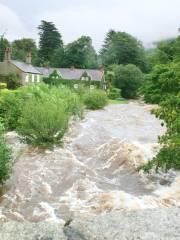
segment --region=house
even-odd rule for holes
[[[77,69],[73,67],[69,68],[49,68],[37,67],[37,69],[43,76],[44,77],[49,77],[56,69],[56,71],[60,78],[67,80],[80,80],[84,81],[97,82],[101,83],[101,87],[102,86],[105,84],[105,78],[104,71],[102,68],[101,70],[95,69]]]
[[[5,57],[3,62],[0,62],[0,75],[2,76],[6,76],[10,74],[15,74],[19,76],[21,84],[33,83],[37,83],[40,82],[41,76],[42,75],[38,70],[38,69],[33,66],[32,66],[31,62],[32,58],[31,53],[28,53],[26,58],[26,62],[23,62],[11,59],[11,49],[9,48],[7,48],[5,52]]]
[[[40,82],[43,77],[48,77],[56,70],[57,73],[61,79],[70,80],[77,80],[88,81],[93,84],[93,82],[98,82],[101,87],[105,89],[105,79],[104,70],[90,69],[77,69],[73,67],[69,68],[54,68],[36,67],[31,64],[31,62],[32,58],[31,53],[28,53],[26,58],[26,62],[19,61],[15,60],[11,60],[11,49],[7,48],[5,52],[5,58],[3,62],[0,62],[0,75],[2,76],[6,76],[13,73],[18,75],[20,78],[21,84],[36,83]]]

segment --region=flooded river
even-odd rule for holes
[[[17,135],[14,133],[8,133],[7,138],[13,149],[15,162],[12,176],[4,190],[0,199],[0,221],[14,220],[23,221],[27,220],[32,222],[47,221],[51,221],[60,222],[67,219],[80,216],[85,217],[91,215],[95,215],[113,210],[130,210],[159,207],[166,207],[180,204],[180,178],[174,172],[170,173],[166,185],[161,185],[158,177],[148,177],[141,173],[135,171],[136,167],[146,162],[151,159],[156,155],[160,148],[157,143],[158,135],[162,135],[166,130],[161,126],[161,122],[149,113],[153,106],[134,102],[128,104],[116,105],[109,105],[103,110],[88,112],[83,120],[74,123],[65,137],[63,147],[57,147],[52,151],[42,151],[30,148],[19,142]],[[168,180],[172,178],[172,183]]]

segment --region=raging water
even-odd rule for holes
[[[95,215],[113,210],[129,210],[176,205],[180,204],[180,178],[174,173],[171,185],[163,186],[159,184],[158,178],[153,181],[143,174],[139,174],[134,170],[139,165],[146,162],[151,159],[156,155],[160,148],[157,142],[158,135],[162,135],[165,130],[161,125],[159,120],[149,113],[153,106],[134,102],[128,104],[118,105],[110,105],[103,110],[97,111],[92,111],[87,113],[84,120],[74,123],[67,134],[64,139],[65,144],[62,148],[57,147],[52,151],[42,151],[35,149],[29,148],[25,145],[20,143],[16,134],[12,133],[8,134],[7,138],[13,149],[15,162],[12,176],[8,183],[1,199],[0,212],[0,221],[6,221],[10,219],[21,221],[27,220],[35,222],[42,221],[54,221],[59,222],[77,216],[85,217],[89,215]]]

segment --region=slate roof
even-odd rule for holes
[[[26,73],[41,74],[41,72],[39,72],[37,68],[36,68],[30,64],[25,63],[20,61],[15,60],[11,60],[11,63],[17,67],[17,68]]]
[[[90,76],[92,80],[97,81],[101,81],[104,74],[104,72],[100,70],[88,69],[81,69],[63,68],[49,68],[37,67],[37,70],[43,74],[45,76],[49,76],[55,70],[57,70],[58,74],[64,79],[72,80],[76,80],[80,79],[83,73],[86,72]]]
[[[52,68],[38,67],[35,68],[43,75],[47,77],[55,71],[53,70],[57,70],[58,74],[59,73],[58,69]]]

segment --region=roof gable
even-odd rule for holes
[[[86,69],[76,69],[64,68],[60,68],[59,70],[61,74],[64,79],[68,79],[73,80],[80,79],[85,72],[87,73],[87,75],[91,77],[91,80],[97,81],[101,81],[103,77],[104,73],[100,70]]]

